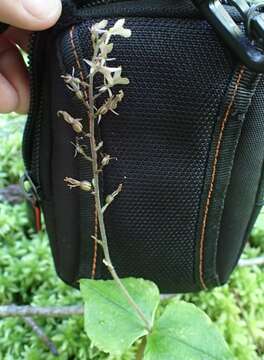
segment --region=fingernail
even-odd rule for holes
[[[54,15],[60,12],[61,6],[61,1],[59,0],[22,0],[22,4],[26,11],[29,13],[34,17],[41,19],[50,18],[54,13]]]

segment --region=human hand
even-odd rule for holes
[[[28,47],[28,43],[31,31],[42,30],[46,29],[55,24],[59,17],[61,12],[61,0],[0,0],[0,22],[6,23],[11,25],[9,29],[0,35],[0,113],[7,113],[14,111],[21,113],[27,113],[29,106],[29,82],[27,69],[22,56],[16,45],[19,45],[23,50],[27,51]]]

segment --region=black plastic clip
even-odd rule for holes
[[[264,73],[264,51],[262,47],[264,44],[264,15],[261,11],[264,7],[264,3],[250,4],[245,0],[226,0],[225,3],[234,6],[240,14],[243,20],[245,31],[238,25],[227,11],[223,4],[218,0],[193,0],[195,4],[219,34],[224,41],[237,56],[241,62],[251,70],[258,73]]]

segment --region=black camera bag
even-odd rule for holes
[[[93,177],[89,165],[81,156],[75,158],[72,143],[75,137],[71,128],[56,116],[59,110],[67,111],[77,118],[82,118],[88,128],[86,109],[65,86],[61,75],[70,74],[74,68],[76,76],[85,77],[89,70],[82,59],[91,59],[90,26],[99,20],[125,18],[127,27],[133,31],[130,39],[116,38],[113,55],[123,67],[125,75],[130,79],[130,85],[125,88],[125,98],[119,109],[120,117],[110,115],[97,132],[98,141],[103,138],[105,152],[119,159],[108,166],[101,177],[101,189],[105,195],[111,193],[121,181],[124,189],[106,213],[105,218],[112,260],[120,277],[141,277],[155,281],[163,293],[196,291],[224,284],[236,265],[261,207],[263,198],[264,120],[264,83],[260,74],[264,68],[258,41],[241,42],[225,26],[223,18],[217,16],[219,9],[230,16],[226,18],[242,32],[244,40],[249,37],[248,20],[252,20],[252,33],[261,14],[256,8],[249,19],[238,8],[211,1],[196,1],[197,8],[188,0],[65,1],[63,14],[57,25],[50,30],[33,34],[30,59],[31,85],[31,107],[24,134],[23,151],[26,169],[25,181],[31,182],[31,189],[26,191],[33,204],[39,228],[39,207],[43,210],[57,273],[67,283],[76,287],[80,278],[108,279],[110,275],[104,263],[100,247],[91,236],[98,232],[93,195],[77,189],[71,190],[64,183],[65,176],[88,181]]]

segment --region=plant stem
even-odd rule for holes
[[[74,315],[83,315],[84,311],[83,306],[74,305],[72,306],[42,307],[26,305],[19,305],[11,304],[13,305],[0,306],[0,318],[13,317],[33,317],[37,316],[44,317],[68,317]]]
[[[24,317],[23,319],[25,322],[33,331],[38,337],[46,346],[54,356],[59,356],[59,353],[55,345],[47,336],[44,331],[35,321],[35,320],[30,317]]]
[[[98,157],[96,148],[97,146],[95,136],[95,127],[94,96],[94,78],[93,74],[90,75],[89,90],[89,104],[86,99],[84,102],[89,114],[89,125],[91,153],[92,161],[93,177],[93,181],[95,201],[98,218],[102,244],[105,259],[105,263],[109,271],[119,287],[122,291],[128,302],[136,312],[139,317],[145,324],[148,331],[151,331],[151,325],[139,306],[135,302],[120,279],[112,263],[109,251],[108,243],[104,221],[104,217],[101,204],[100,193],[98,161]]]
[[[136,360],[142,360],[144,357],[144,353],[146,345],[146,336],[144,336],[141,341],[138,348],[136,355]]]

